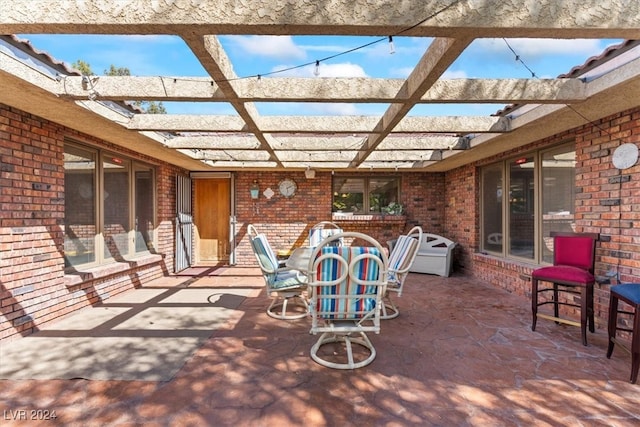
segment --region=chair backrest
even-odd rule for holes
[[[342,232],[344,231],[336,224],[332,222],[328,221],[323,221],[316,224],[310,229],[309,234],[309,246],[315,248],[326,238]],[[344,240],[333,240],[333,246],[343,246]]]
[[[599,234],[595,233],[580,233],[558,232],[552,232],[551,235],[554,240],[554,265],[564,265],[576,267],[586,270],[593,274],[594,270],[596,241],[599,240]]]
[[[345,232],[326,239],[312,254],[310,262],[309,286],[311,291],[310,309],[312,316],[312,332],[322,330],[321,325],[325,320],[352,320],[358,323],[352,326],[355,330],[379,332],[381,301],[387,275],[388,257],[380,244],[369,236],[354,232]],[[357,247],[332,246],[329,240],[350,237],[363,240],[372,246]]]
[[[255,228],[249,232],[250,242],[255,256],[266,280],[268,284],[272,284],[275,281],[279,265],[278,260],[267,239],[265,234],[254,232]]]
[[[412,265],[418,252],[423,233],[421,227],[417,226],[408,231],[407,235],[401,235],[394,244],[393,249],[389,257],[389,280],[401,284]]]

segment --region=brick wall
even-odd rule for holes
[[[0,338],[15,334],[29,333],[36,325],[61,303],[64,262],[61,253],[63,246],[63,234],[61,228],[64,213],[62,128],[37,118],[0,105],[0,327]]]
[[[535,265],[478,253],[480,231],[478,167],[521,153],[553,145],[575,138],[577,162],[576,167],[576,196],[575,215],[576,231],[600,233],[601,239],[596,248],[596,275],[601,276],[610,271],[619,271],[622,282],[640,282],[640,168],[638,164],[622,172],[614,168],[611,161],[614,149],[622,143],[640,143],[640,108],[620,113],[570,131],[483,161],[446,172],[446,220],[445,233],[460,244],[459,255],[467,272],[476,278],[530,299],[530,283],[528,276]],[[597,328],[606,327],[608,315],[609,284],[595,284],[595,310]]]
[[[101,141],[0,104],[0,338],[30,333],[43,324],[77,309],[111,297],[173,270],[175,199],[175,177],[184,171],[115,145]],[[640,109],[620,113],[602,120],[484,161],[443,173],[404,172],[392,175],[401,177],[401,202],[406,209],[402,218],[341,222],[344,230],[366,232],[383,243],[418,224],[426,231],[443,235],[459,243],[456,253],[456,270],[529,298],[529,283],[526,276],[536,266],[479,254],[479,167],[506,157],[575,138],[578,158],[576,182],[576,222],[578,231],[598,232],[603,236],[597,250],[597,274],[618,270],[624,282],[640,281],[640,166],[620,172],[611,165],[611,156],[623,137],[624,142],[640,143]],[[63,137],[69,137],[156,165],[157,205],[157,251],[161,256],[144,258],[125,269],[117,263],[96,273],[65,277],[63,256],[64,190]],[[331,219],[331,172],[318,172],[315,179],[306,179],[303,172],[244,172],[236,173],[236,211],[238,223],[238,265],[251,265],[255,262],[246,237],[246,225],[252,223],[265,232],[276,249],[287,249],[304,244],[310,227],[317,222]],[[598,285],[596,291],[596,312],[599,327],[607,323],[608,285]],[[298,194],[289,200],[277,193],[278,182],[286,177],[294,178],[298,185]],[[250,200],[249,189],[254,180],[258,181],[261,195],[258,201]],[[270,200],[262,194],[268,187],[276,193]]]
[[[445,217],[444,236],[459,244],[454,251],[454,271],[463,271],[471,265],[470,254],[476,251],[478,247],[479,207],[479,199],[477,190],[479,185],[479,180],[476,166],[467,166],[447,173],[445,181],[446,187],[443,197],[445,204]]]
[[[129,150],[80,134],[75,131],[0,104],[0,339],[30,334],[50,321],[138,286],[151,279],[173,270],[173,223],[175,200],[175,175],[183,171]],[[114,152],[157,165],[156,174],[158,201],[157,215],[158,227],[158,255],[142,257],[130,263],[116,263],[87,272],[64,275],[64,175],[63,154],[65,137],[96,145]]]
[[[426,232],[441,234],[444,227],[444,173],[398,173],[389,176],[401,176],[401,202],[404,207],[404,215],[399,218],[387,217],[383,219],[379,217],[368,217],[368,219],[332,220],[331,208],[332,204],[332,174],[328,172],[317,172],[315,179],[306,179],[303,172],[240,172],[236,177],[237,251],[237,265],[255,265],[256,262],[248,240],[246,226],[251,223],[261,232],[265,233],[275,250],[287,250],[307,244],[309,230],[315,224],[321,221],[335,221],[346,231],[358,231],[372,236],[385,246],[387,241],[419,224]],[[287,199],[278,193],[278,183],[285,178],[293,178],[298,188],[295,196]],[[260,197],[257,201],[251,200],[249,190],[255,179],[260,188]],[[268,200],[263,193],[268,187],[276,193]]]

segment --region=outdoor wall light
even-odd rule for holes
[[[251,184],[250,191],[251,199],[256,200],[259,198],[259,190],[260,192],[259,186],[257,180],[254,180],[252,186]]]
[[[305,171],[305,178],[310,179],[316,178],[315,177],[315,173],[317,172],[309,167],[307,167],[307,168]]]

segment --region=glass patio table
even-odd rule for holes
[[[309,264],[310,258],[314,248],[310,247],[299,247],[294,250],[284,264],[289,268],[297,270],[304,274],[308,273]]]

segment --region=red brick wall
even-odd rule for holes
[[[477,278],[517,294],[530,298],[530,282],[527,276],[536,265],[504,259],[479,253],[479,167],[517,154],[556,144],[575,137],[577,162],[576,167],[576,200],[575,213],[576,231],[600,233],[601,237],[596,254],[596,275],[602,276],[609,271],[619,271],[623,282],[640,282],[640,164],[621,172],[614,168],[611,161],[614,149],[622,143],[640,143],[640,108],[611,116],[579,128],[478,163],[462,167],[446,173],[446,220],[445,233],[460,244],[458,255],[467,272]],[[598,327],[607,327],[609,284],[596,284],[595,293],[596,322]]]
[[[180,170],[131,151],[90,137],[12,108],[0,104],[0,339],[29,334],[50,321],[133,288],[172,269],[173,261],[173,223],[175,200],[175,176]],[[158,165],[156,172],[158,192],[158,252],[165,256],[142,257],[133,265],[118,263],[83,274],[65,275],[63,254],[64,198],[64,176],[63,153],[65,136],[93,144],[130,157]]]
[[[445,225],[443,235],[458,244],[454,252],[454,271],[460,271],[466,269],[471,263],[469,256],[478,248],[479,200],[477,195],[479,180],[476,167],[470,166],[457,169],[446,174],[446,189],[444,193],[445,209]]]
[[[63,286],[63,273],[64,263],[61,253],[63,245],[63,234],[61,228],[64,213],[62,128],[0,105],[0,327],[0,338],[15,334],[28,333],[60,303]]]
[[[90,137],[0,104],[0,338],[29,333],[44,323],[77,309],[110,297],[173,270],[175,199],[175,176],[184,171],[134,152]],[[575,138],[578,158],[576,185],[577,190],[576,221],[579,231],[599,232],[603,236],[597,251],[597,274],[601,275],[610,270],[619,271],[624,282],[640,281],[640,207],[640,167],[636,166],[621,173],[611,165],[611,155],[623,137],[624,142],[640,143],[640,109],[620,113],[602,120],[491,159],[444,173],[403,172],[394,175],[401,177],[401,201],[406,213],[401,219],[342,222],[344,230],[366,232],[383,243],[415,225],[421,225],[425,231],[443,235],[459,243],[456,253],[456,269],[518,294],[529,296],[529,283],[526,276],[535,266],[478,254],[479,230],[479,190],[478,167],[512,155]],[[157,252],[164,256],[161,260],[152,257],[129,269],[115,266],[105,269],[92,280],[84,280],[79,276],[64,276],[62,252],[64,203],[63,137],[71,137],[156,165],[157,203]],[[255,265],[246,237],[246,225],[252,223],[267,234],[275,249],[287,249],[304,244],[310,227],[317,222],[331,219],[331,172],[318,172],[315,179],[306,179],[303,173],[263,172],[241,172],[236,175],[236,211],[238,222],[238,265]],[[600,327],[606,323],[606,307],[608,303],[608,285],[598,285],[596,291],[596,313]],[[277,194],[277,183],[285,177],[293,177],[298,185],[298,194],[289,200]],[[249,188],[255,178],[260,183],[261,195],[257,203],[250,199]],[[261,194],[268,186],[276,193],[270,201]]]
[[[274,250],[287,250],[307,244],[309,229],[319,221],[332,221],[331,207],[332,203],[331,185],[333,175],[329,172],[317,172],[315,179],[306,179],[303,172],[243,172],[236,175],[236,212],[238,221],[236,239],[238,246],[237,253],[237,265],[255,265],[256,261],[250,247],[246,233],[246,225],[253,224],[261,232],[266,233]],[[417,173],[413,172],[392,174],[401,178],[401,202],[404,207],[404,215],[400,218],[387,217],[384,219],[377,217],[365,220],[334,220],[346,231],[358,231],[372,236],[385,246],[387,241],[419,224],[426,232],[441,234],[444,227],[444,173]],[[278,183],[285,178],[294,178],[298,188],[296,195],[288,199],[278,194]],[[260,188],[260,198],[256,201],[251,200],[249,189],[256,179]],[[276,193],[268,200],[262,193],[269,187]]]

